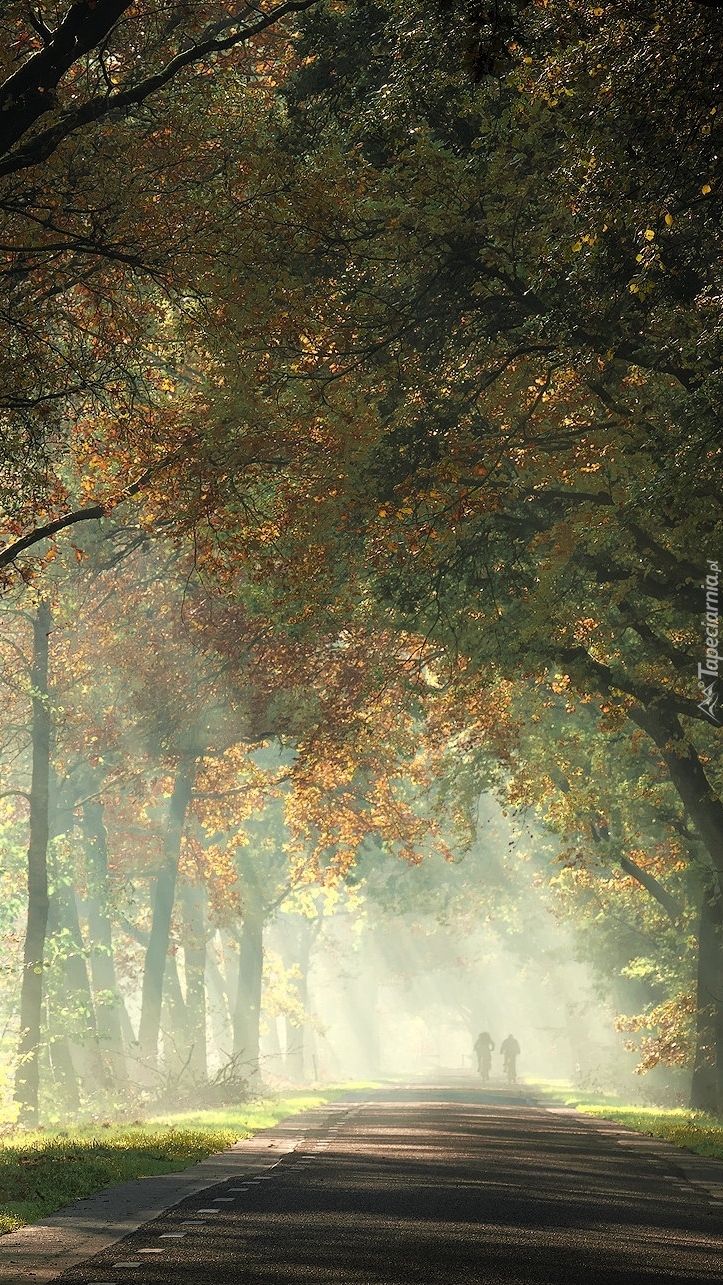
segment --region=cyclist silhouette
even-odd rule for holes
[[[477,1056],[478,1070],[484,1083],[489,1080],[491,1067],[491,1054],[495,1047],[495,1045],[488,1032],[482,1031],[478,1036],[475,1042],[474,1047]]]
[[[500,1051],[503,1056],[503,1068],[506,1076],[509,1083],[516,1083],[516,1060],[520,1053],[520,1047],[517,1041],[513,1035],[509,1034],[500,1046]]]

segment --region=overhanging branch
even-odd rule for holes
[[[209,30],[187,49],[181,51],[159,70],[136,84],[112,94],[96,96],[76,109],[63,114],[57,122],[8,153],[0,165],[0,176],[17,172],[46,160],[57,148],[61,142],[82,127],[96,122],[111,113],[138,106],[174,79],[180,71],[208,57],[229,51],[271,27],[288,15],[303,12],[319,0],[287,0],[225,37],[218,37],[218,24]],[[53,105],[52,96],[36,83],[26,91],[37,100],[35,106],[22,113],[13,128],[11,106],[1,117],[4,136],[10,143],[19,142],[35,120]],[[113,22],[105,25],[103,36],[129,5],[125,3],[95,5],[87,4],[72,6],[71,13],[76,9],[92,10],[102,8],[114,13]],[[70,60],[65,59],[62,72],[54,76],[52,89],[81,53],[87,52],[99,43],[100,37],[78,50]],[[8,104],[13,102],[11,80],[0,86],[0,110],[3,105],[3,97]],[[31,59],[19,70],[28,76],[28,69],[35,59]],[[43,50],[33,57],[42,60],[47,52]]]
[[[113,501],[91,505],[68,513],[53,521],[35,529],[12,543],[0,552],[0,570],[12,564],[25,550],[46,539],[52,538],[61,531],[81,522],[101,519],[123,502],[141,492],[156,474],[176,463],[186,455],[191,448],[197,445],[197,438],[193,437],[180,448],[161,461],[150,466]]]

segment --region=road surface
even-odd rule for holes
[[[64,1285],[237,1285],[512,1285],[635,1285],[723,1281],[723,1204],[717,1203],[716,1177],[723,1179],[723,1166],[709,1161],[687,1177],[684,1153],[575,1113],[528,1104],[521,1090],[481,1089],[469,1084],[395,1088],[376,1093],[374,1100],[345,1101],[307,1114],[285,1153],[272,1153],[251,1167],[240,1161],[236,1172],[218,1184],[193,1196],[95,1257],[53,1278]]]

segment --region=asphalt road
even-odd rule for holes
[[[392,1089],[365,1101],[347,1101],[308,1115],[291,1149],[244,1170],[187,1199],[97,1256],[53,1278],[68,1285],[180,1285],[421,1285],[640,1285],[644,1282],[693,1283],[723,1280],[723,1211],[714,1182],[723,1165],[687,1174],[679,1152],[597,1121],[527,1103],[522,1095],[499,1088],[482,1091],[469,1084]]]

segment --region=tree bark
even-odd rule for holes
[[[60,1028],[56,1028],[51,1011],[48,1016],[48,1059],[53,1081],[53,1097],[56,1107],[61,1104],[72,1113],[80,1110],[80,1096],[77,1075],[70,1048],[70,1042]]]
[[[141,1014],[139,1032],[140,1054],[151,1074],[157,1069],[158,1042],[162,1007],[164,975],[169,944],[171,919],[174,906],[176,882],[183,830],[191,795],[197,760],[195,756],[182,759],[178,767],[169,806],[169,814],[160,867],[158,871],[152,923],[144,964]]]
[[[39,1052],[42,1022],[44,953],[49,909],[47,858],[49,831],[49,792],[51,721],[48,692],[49,640],[52,622],[49,604],[43,600],[38,607],[34,622],[34,645],[31,675],[32,725],[32,766],[30,796],[30,827],[27,874],[28,903],[20,1007],[20,1035],[14,1097],[19,1105],[19,1122],[27,1127],[37,1126],[39,1117]]]
[[[161,1039],[163,1070],[166,1096],[180,1093],[181,1083],[189,1065],[189,1044],[187,1030],[187,1015],[185,1001],[178,971],[177,952],[171,949],[166,956],[163,989]]]

